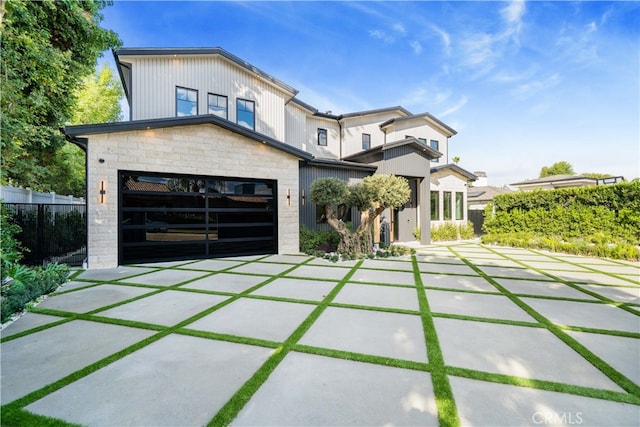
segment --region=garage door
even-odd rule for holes
[[[119,173],[120,198],[119,203],[119,264],[174,260],[277,253],[277,181],[226,177],[214,177],[158,174],[125,171]]]

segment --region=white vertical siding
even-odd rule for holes
[[[412,136],[416,138],[424,138],[429,145],[430,140],[437,140],[439,143],[439,147],[438,151],[444,155],[436,163],[444,164],[447,163],[448,153],[448,140],[446,136],[426,123],[419,125],[415,122],[407,121],[409,122],[402,122],[396,125],[389,127],[387,133],[387,142],[391,142],[404,139],[408,136]]]
[[[306,111],[293,103],[290,103],[285,106],[285,137],[284,142],[297,148],[305,150],[306,132]]]
[[[317,157],[321,158],[340,159],[340,128],[337,121],[332,119],[309,116],[307,117],[306,136],[303,149]],[[318,129],[327,129],[327,146],[319,146],[317,138]]]
[[[402,116],[396,112],[387,112],[389,113],[373,114],[351,117],[343,119],[343,151],[342,155],[346,157],[352,154],[362,151],[362,134],[366,133],[371,135],[371,148],[381,145],[385,143],[385,135],[380,128],[380,124],[390,119]]]
[[[255,127],[256,131],[280,140],[285,140],[285,110],[284,106],[290,95],[278,89],[270,83],[217,55],[197,55],[191,56],[180,55],[176,56],[144,56],[123,58],[132,64],[132,95],[133,101],[132,120],[176,117],[175,87],[179,86],[198,90],[198,114],[207,114],[207,93],[228,96],[228,119],[236,123],[236,100],[240,98],[255,101],[256,120]]]

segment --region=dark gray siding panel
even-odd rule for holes
[[[400,175],[410,177],[428,177],[430,166],[430,160],[425,156],[423,156],[410,147],[398,147],[386,151],[384,164],[381,167],[382,173]],[[409,152],[401,152],[406,149],[410,149]]]
[[[316,220],[316,205],[310,201],[309,196],[311,184],[316,180],[320,178],[333,177],[341,179],[348,183],[349,180],[360,179],[372,174],[371,172],[326,166],[314,165],[308,165],[301,162],[299,170],[300,190],[300,224],[314,230],[327,230],[331,228],[326,224],[318,224]],[[353,208],[352,217],[355,226],[359,221],[359,216],[357,210]],[[305,200],[301,200],[304,193]]]

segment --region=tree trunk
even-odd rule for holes
[[[372,241],[370,227],[365,228],[359,227],[356,232],[351,232],[342,221],[338,219],[336,213],[331,205],[325,205],[325,215],[328,223],[339,235],[341,240],[337,249],[339,253],[354,255],[368,254],[373,252]]]

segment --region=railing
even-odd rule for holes
[[[3,203],[2,207],[13,218],[13,222],[20,226],[22,230],[16,237],[26,250],[20,263],[33,266],[44,265],[55,262],[77,266],[81,265],[87,256],[86,251],[87,236],[86,205],[70,204],[41,204],[19,203]]]

